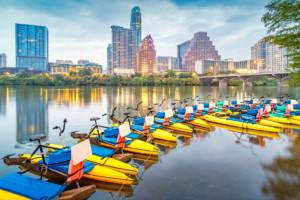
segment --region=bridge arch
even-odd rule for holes
[[[219,82],[219,86],[221,87],[225,87],[228,86],[228,81],[231,79],[235,78],[239,79],[243,81],[243,87],[252,87],[252,81],[257,78],[262,77],[269,77],[273,78],[277,80],[277,85],[280,86],[288,86],[288,82],[291,76],[287,73],[289,72],[286,72],[282,73],[271,73],[251,74],[241,74],[222,76],[214,76],[200,77],[200,79],[209,81],[210,84],[215,82]]]

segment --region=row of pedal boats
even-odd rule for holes
[[[231,130],[258,134],[268,137],[277,137],[278,133],[282,132],[282,128],[287,127],[296,128],[300,127],[300,106],[293,105],[294,110],[287,111],[288,106],[274,106],[271,112],[267,112],[267,105],[254,107],[248,104],[239,106],[232,101],[230,106],[223,102],[187,106],[178,109],[173,105],[173,109],[155,113],[150,124],[146,124],[149,116],[136,118],[129,122],[131,131],[122,142],[121,148],[116,148],[120,144],[119,126],[110,127],[100,131],[96,121],[100,118],[91,118],[91,120],[96,122],[89,134],[79,134],[75,132],[71,134],[81,142],[89,139],[91,142],[92,155],[85,160],[83,174],[83,178],[88,180],[106,182],[127,185],[132,185],[135,181],[135,176],[138,172],[137,168],[112,157],[115,153],[126,152],[133,153],[135,159],[146,159],[158,157],[159,153],[159,148],[153,144],[146,142],[147,138],[152,137],[152,143],[167,142],[176,146],[177,135],[192,136],[192,132],[197,129],[209,132],[211,126],[217,126]],[[20,154],[19,158],[23,158],[22,162],[43,164],[49,168],[49,174],[51,174],[51,169],[66,174],[68,173],[71,146],[64,146],[63,140],[61,145],[48,143],[44,146],[49,150],[43,159],[43,155]],[[35,199],[31,196],[23,193],[12,190],[9,185],[6,187],[2,185],[8,184],[0,180],[0,194],[9,199]],[[37,140],[39,141],[45,137],[38,137]],[[17,162],[16,164],[23,166],[22,163]],[[9,157],[4,158],[9,160]],[[47,174],[43,176],[47,177]]]

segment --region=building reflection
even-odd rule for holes
[[[89,105],[94,105],[102,102],[102,97],[103,89],[102,87],[98,87],[96,88],[68,88],[53,90],[51,90],[49,101],[55,105],[56,106],[64,106],[68,105],[70,107],[79,107],[77,108],[83,107]]]
[[[16,126],[17,134],[17,143],[23,143],[27,142],[30,136],[36,134],[42,134],[48,136],[48,110],[47,97],[48,99],[47,93],[47,89],[39,88],[32,88],[24,90],[19,90],[16,94],[16,114],[17,122]]]
[[[266,180],[262,186],[261,191],[266,195],[272,195],[276,199],[299,199],[300,193],[299,187],[300,183],[300,175],[299,171],[300,167],[300,138],[297,134],[295,137],[289,137],[291,142],[291,146],[287,149],[289,154],[284,156],[283,155],[277,156],[271,164],[262,164],[262,168],[266,171],[267,175]]]
[[[10,93],[10,89],[7,87],[8,88],[4,87],[0,87],[0,95],[1,93],[0,98],[0,116],[5,116],[6,114],[7,104],[9,103]]]

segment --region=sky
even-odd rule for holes
[[[105,69],[107,64],[106,53],[106,47],[111,41],[111,25],[117,25],[129,28],[131,9],[135,6],[141,7],[142,21],[142,38],[151,33],[158,56],[177,56],[177,45],[193,38],[194,34],[199,31],[207,32],[211,40],[221,56],[221,59],[233,58],[235,60],[245,60],[251,58],[251,46],[266,35],[267,30],[261,21],[261,17],[266,11],[264,7],[270,0],[151,0],[0,0],[0,53],[6,53],[8,60],[8,66],[15,67],[15,23],[19,23],[48,26],[49,34],[49,61],[53,62],[56,60],[72,60],[74,64],[80,59],[84,59],[101,64]]]

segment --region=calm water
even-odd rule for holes
[[[195,132],[192,138],[179,136],[176,149],[165,146],[159,146],[161,150],[158,162],[132,160],[129,164],[139,164],[139,184],[121,188],[117,185],[99,183],[97,191],[91,199],[179,199],[300,199],[300,138],[298,134],[300,130],[296,129],[286,129],[276,138],[260,138],[252,134],[243,134],[215,127],[211,132]],[[167,97],[164,107],[169,107],[172,100],[198,96],[205,97],[210,94],[216,99],[221,92],[223,96],[236,94],[238,98],[251,95],[260,96],[265,95],[266,92],[275,96],[289,94],[296,96],[300,95],[300,89],[294,89],[271,87],[255,87],[246,89],[230,87],[221,89],[217,87],[81,87],[77,88],[11,87],[0,87],[0,126],[1,130],[0,151],[1,157],[9,153],[31,153],[36,143],[27,142],[30,135],[39,133],[47,135],[47,139],[42,142],[60,143],[57,132],[51,129],[56,125],[61,125],[63,118],[69,119],[63,137],[66,144],[71,145],[77,143],[68,135],[71,131],[76,130],[82,132],[87,132],[92,124],[89,120],[90,117],[97,116],[110,112],[114,106],[118,106],[116,114],[118,118],[123,118],[122,113],[126,111],[126,107],[131,106],[142,100],[142,115],[146,113],[147,108]],[[19,170],[17,166],[8,167],[0,161],[0,176]],[[100,123],[104,125],[110,122],[103,116]]]

